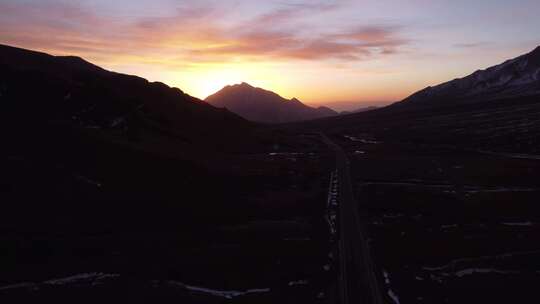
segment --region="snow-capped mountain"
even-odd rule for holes
[[[468,102],[517,97],[540,94],[540,47],[537,47],[534,51],[503,63],[484,70],[479,70],[468,76],[463,78],[453,80],[433,87],[429,87],[418,92],[403,100],[400,104],[410,103],[432,105],[432,102]]]

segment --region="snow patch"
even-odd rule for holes
[[[387,293],[390,298],[392,299],[395,304],[400,304],[399,298],[397,295],[390,287],[391,282],[390,279],[389,275],[387,271],[383,269],[383,275],[385,282],[386,286],[387,284],[388,289]]]
[[[32,288],[39,289],[40,285],[60,286],[72,284],[77,283],[88,283],[92,285],[97,285],[102,283],[100,281],[107,279],[115,278],[121,276],[118,274],[109,274],[98,272],[92,272],[90,273],[82,273],[67,277],[48,280],[41,283],[26,282],[8,285],[6,286],[0,287],[0,291],[5,290],[25,288]]]
[[[502,223],[503,225],[510,226],[533,226],[534,224],[532,222],[528,221],[526,222],[510,222]]]
[[[303,285],[307,285],[308,283],[308,281],[306,280],[300,280],[296,281],[292,281],[288,283],[288,286],[294,286]]]
[[[395,302],[393,303],[400,304],[399,298],[390,288],[388,291],[388,295],[390,296],[390,298]]]
[[[366,144],[379,144],[380,142],[372,140],[362,139],[353,136],[345,135],[343,136],[351,141],[358,142]]]
[[[114,128],[124,123],[125,121],[126,120],[122,117],[118,117],[120,118],[116,118],[111,121],[110,126],[112,128]]]
[[[387,284],[390,284],[389,275],[386,270],[383,270],[383,276],[385,280],[386,285]]]
[[[93,180],[89,178],[82,175],[75,175],[76,178],[85,182],[88,184],[94,185],[95,186],[99,188],[103,187],[102,186],[102,183]]]
[[[287,152],[271,152],[273,153],[268,153],[269,156],[299,156],[305,154],[303,153]]]
[[[442,230],[443,229],[456,228],[459,226],[456,224],[450,224],[448,225],[441,225]]]
[[[63,285],[70,284],[81,281],[97,281],[109,278],[113,278],[121,276],[118,274],[109,274],[94,272],[91,273],[83,273],[64,278],[56,279],[49,280],[44,282],[44,284],[53,285]]]
[[[268,288],[254,289],[249,289],[245,291],[229,290],[222,290],[212,289],[203,287],[188,285],[180,282],[172,281],[167,282],[172,285],[180,287],[190,291],[195,292],[212,295],[213,296],[220,297],[228,299],[232,299],[236,297],[243,296],[251,294],[268,293],[272,289]]]
[[[517,272],[507,271],[503,271],[495,269],[489,268],[468,268],[470,269],[466,269],[456,272],[455,274],[456,276],[461,277],[478,273],[484,274],[485,273],[510,274],[515,273]]]
[[[28,282],[23,282],[25,283],[20,283],[4,286],[0,287],[0,291],[3,290],[17,289],[24,288],[32,287],[36,286],[36,284]]]

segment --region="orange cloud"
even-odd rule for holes
[[[16,4],[0,4],[0,9],[13,17],[3,17],[0,21],[3,42],[59,53],[73,53],[87,57],[114,60],[120,60],[124,56],[150,57],[157,56],[162,58],[161,62],[169,61],[173,64],[196,62],[212,62],[236,60],[250,61],[275,60],[360,60],[394,53],[398,51],[400,46],[407,44],[407,40],[399,37],[399,27],[379,26],[360,26],[353,29],[309,31],[309,25],[301,25],[303,15],[322,14],[337,9],[340,3],[321,3],[288,5],[282,8],[239,22],[224,22],[229,11],[203,5],[178,8],[173,15],[165,17],[148,17],[135,20],[119,20],[109,17],[99,16],[75,4],[34,5]]]

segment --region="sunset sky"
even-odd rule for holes
[[[530,51],[540,43],[540,0],[404,0],[400,1],[382,0],[304,1],[206,0],[155,0],[151,1],[127,0],[89,0],[85,1],[35,0],[0,0],[0,43],[43,51],[57,55],[77,55],[110,70],[137,75],[177,87],[194,96],[204,98],[228,84],[245,82],[274,91],[288,98],[296,97],[309,104],[324,104],[341,110],[399,100],[422,88],[468,74]]]

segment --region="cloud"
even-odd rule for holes
[[[342,28],[333,28],[321,23],[325,15],[344,8],[346,1],[283,3],[266,11],[247,18],[240,18],[234,14],[234,7],[206,3],[185,5],[173,8],[168,16],[153,17],[149,16],[133,20],[104,16],[81,5],[61,2],[52,2],[38,4],[10,3],[0,4],[0,10],[8,13],[0,17],[0,32],[1,42],[63,54],[72,53],[92,59],[98,58],[112,62],[124,58],[148,58],[159,56],[162,64],[179,65],[178,61],[198,63],[204,62],[286,60],[334,60],[347,61],[366,60],[375,56],[386,56],[399,52],[401,47],[410,42],[402,37],[402,28],[394,25],[354,25]]]
[[[454,47],[459,48],[475,48],[487,46],[491,44],[490,42],[474,42],[472,43],[457,43],[453,45]]]
[[[327,28],[318,24],[314,25],[305,20],[304,16],[323,15],[343,7],[338,2],[326,3],[322,2],[317,4],[287,4],[271,11],[231,25],[221,25],[219,17],[226,18],[226,16],[217,16],[210,8],[204,15],[198,10],[205,18],[204,22],[192,23],[192,19],[185,19],[186,11],[179,11],[177,16],[145,21],[141,24],[151,23],[152,27],[144,27],[147,32],[141,36],[160,37],[165,44],[177,41],[181,43],[181,58],[197,62],[219,60],[234,60],[241,58],[252,61],[273,59],[280,60],[364,60],[377,55],[389,55],[398,52],[401,46],[408,44],[408,40],[400,37],[402,28],[398,26],[380,25],[356,26],[352,28],[336,29]],[[194,41],[203,42],[193,44]]]
[[[24,47],[50,51],[57,53],[72,53],[84,55],[112,52],[119,46],[119,41],[126,41],[121,32],[111,30],[110,26],[114,20],[101,17],[74,3],[55,2],[46,2],[32,3],[25,2],[19,3],[0,3],[0,11],[8,13],[0,15],[0,35],[2,43],[14,44]]]
[[[398,52],[399,48],[409,42],[405,39],[396,38],[394,32],[387,32],[383,35],[375,37],[363,36],[345,36],[340,33],[332,33],[324,34],[314,37],[302,37],[293,32],[279,31],[252,30],[248,32],[232,33],[225,33],[221,36],[213,36],[218,39],[213,41],[212,45],[191,48],[186,51],[186,55],[190,58],[197,61],[217,57],[223,60],[236,57],[244,57],[254,60],[268,59],[287,60],[295,59],[300,60],[323,60],[327,59],[348,60],[364,60],[379,55],[389,55]]]
[[[345,2],[341,1],[333,1],[331,2],[325,1],[316,3],[315,2],[305,3],[281,3],[281,7],[256,18],[251,23],[251,25],[260,26],[272,25],[291,22],[291,20],[295,20],[307,14],[314,14],[331,12],[343,7]]]

